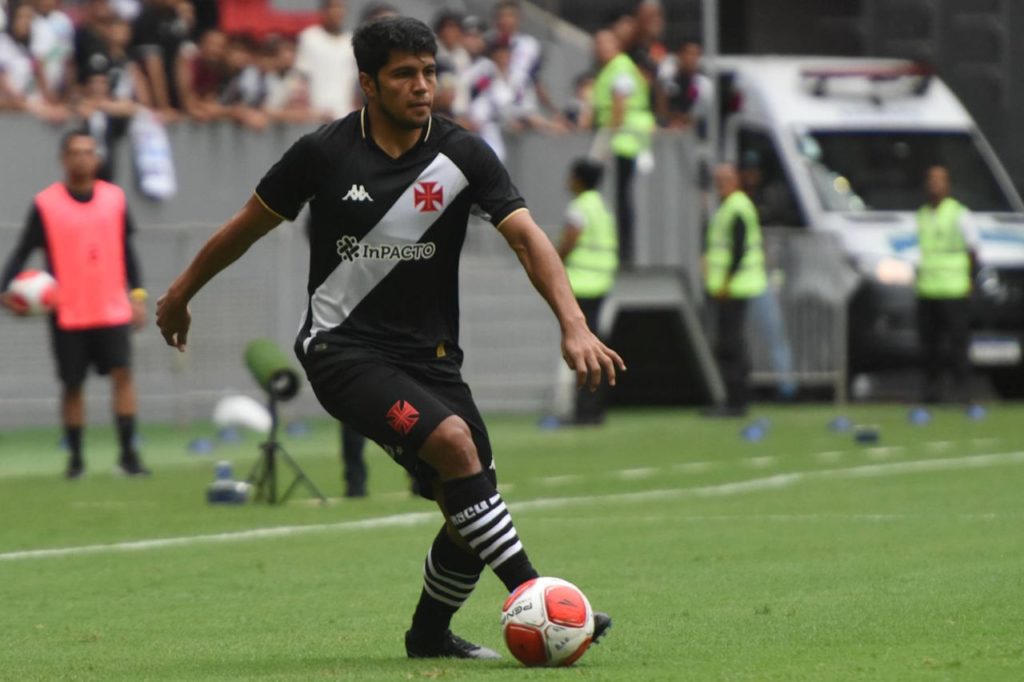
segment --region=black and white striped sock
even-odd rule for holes
[[[471,594],[485,565],[475,554],[469,554],[451,538],[445,525],[441,529],[428,552],[424,565],[424,583],[412,622],[413,629],[425,636],[439,636],[447,631],[452,617]]]
[[[538,576],[525,551],[504,502],[485,472],[481,472],[473,476],[445,482],[443,488],[445,506],[449,513],[449,519],[473,551],[494,570],[510,592],[523,583]]]

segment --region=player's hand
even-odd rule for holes
[[[145,327],[147,314],[146,305],[144,301],[131,301],[132,315],[132,326],[134,330],[140,330]]]
[[[158,299],[156,307],[156,323],[166,343],[171,346],[175,347],[181,352],[185,351],[191,320],[191,315],[188,306],[169,291]]]
[[[587,387],[591,392],[596,391],[602,381],[602,375],[606,376],[609,386],[616,385],[616,371],[626,371],[626,366],[619,355],[600,341],[585,325],[585,323],[563,333],[562,346],[563,357],[570,368],[577,373],[577,388]]]
[[[0,304],[7,308],[16,315],[21,316],[27,315],[29,311],[29,306],[21,297],[16,296],[9,292],[3,292],[0,296]]]

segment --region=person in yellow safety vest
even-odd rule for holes
[[[923,399],[927,402],[937,402],[942,399],[943,368],[951,368],[958,398],[969,400],[970,363],[968,355],[970,328],[970,295],[972,288],[972,274],[977,264],[977,232],[969,210],[951,195],[950,175],[945,167],[937,165],[927,169],[925,179],[926,203],[917,211],[917,224],[920,255],[916,281],[917,301],[917,322],[925,372]]]
[[[626,265],[634,262],[634,202],[633,189],[638,156],[649,149],[656,120],[652,112],[647,79],[629,56],[623,52],[620,41],[611,30],[602,30],[595,34],[595,55],[601,67],[594,82],[592,94],[595,123],[599,130],[610,136],[609,147],[615,158],[616,174],[616,217],[618,225],[620,259]]]
[[[568,206],[565,219],[565,227],[558,246],[558,252],[564,263],[571,287],[590,329],[597,333],[600,313],[605,297],[613,287],[618,266],[618,243],[614,220],[597,189],[603,176],[603,166],[594,160],[581,158],[573,161],[568,178],[568,188],[575,196]],[[577,392],[574,420],[575,424],[599,424],[604,421],[605,403],[603,392],[582,389]]]
[[[709,416],[742,416],[746,414],[749,400],[749,381],[750,365],[745,319],[748,300],[761,295],[767,286],[760,225],[757,210],[750,198],[740,188],[740,179],[736,167],[730,164],[722,164],[715,169],[714,180],[720,200],[720,206],[712,218],[706,236],[705,265],[705,284],[714,308],[716,324],[715,354],[727,393],[727,404],[704,411]]]

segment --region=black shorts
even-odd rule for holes
[[[378,444],[419,483],[419,489],[424,498],[433,499],[432,485],[438,472],[417,456],[420,447],[441,422],[454,415],[464,420],[469,427],[482,466],[496,485],[491,447],[486,429],[469,389],[456,368],[438,372],[436,367],[422,369],[413,364],[397,363],[363,356],[346,358],[350,353],[341,349],[331,348],[317,352],[315,358],[307,358],[303,364],[312,387],[320,403],[334,417]]]
[[[83,384],[90,366],[94,366],[97,372],[102,375],[107,374],[113,369],[130,367],[131,360],[130,325],[123,325],[67,331],[59,329],[51,317],[51,341],[59,380],[66,386],[74,388]]]

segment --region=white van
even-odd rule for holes
[[[972,210],[981,237],[980,268],[976,278],[971,358],[977,367],[990,371],[997,389],[1007,397],[1024,394],[1024,366],[1020,358],[1024,329],[1024,205],[996,156],[967,111],[940,78],[912,62],[886,59],[764,57],[719,57],[715,62],[722,101],[722,146],[726,159],[759,165],[768,206],[761,209],[764,225],[830,232],[860,276],[849,310],[850,369],[855,372],[912,364],[919,359],[914,311],[914,267],[919,256],[914,213],[923,202],[924,171],[931,165],[942,164],[950,170],[954,196]]]

